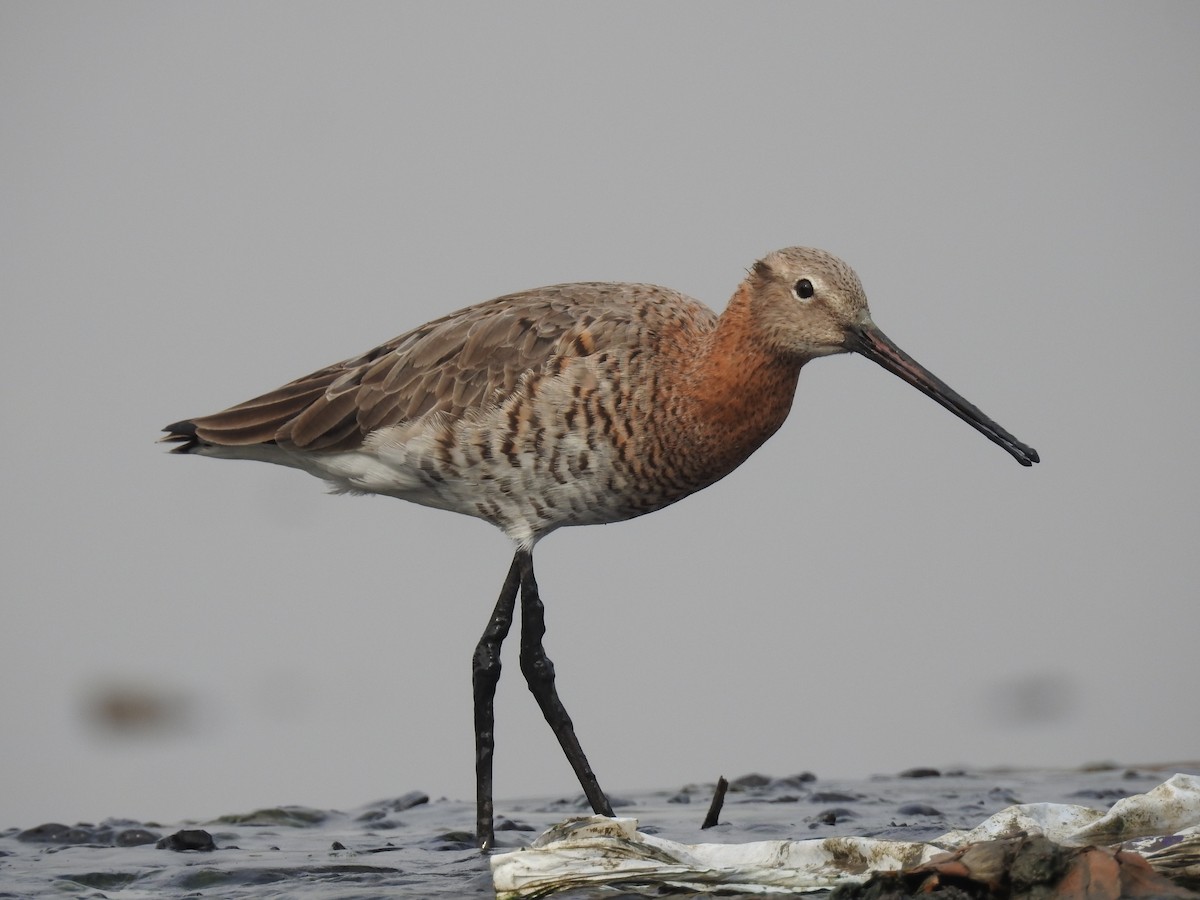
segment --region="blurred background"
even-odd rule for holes
[[[4,470],[0,651],[0,827],[119,816],[178,821],[286,802],[342,808],[413,789],[468,800],[474,793],[469,659],[507,569],[511,547],[484,523],[387,499],[326,497],[318,480],[280,467],[169,456],[153,441],[167,422],[219,410],[467,304],[536,285],[575,280],[638,280],[676,287],[720,309],[754,259],[782,245],[821,245],[857,267],[879,325],[905,349],[1043,455],[1030,471],[926,398],[860,357],[820,360],[804,370],[791,419],[740,471],[676,507],[616,527],[565,529],[539,544],[537,559],[560,690],[602,784],[612,793],[758,772],[856,777],[918,765],[1073,766],[1100,760],[1145,763],[1200,756],[1196,708],[1200,508],[1196,362],[1200,221],[1200,6],[1193,3],[653,4],[13,3],[0,7],[0,193]],[[518,674],[514,644],[497,701],[497,798],[575,794],[575,779]]]

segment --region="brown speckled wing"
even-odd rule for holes
[[[184,453],[200,444],[239,446],[272,443],[313,451],[353,449],[372,431],[436,412],[455,418],[468,410],[502,402],[527,372],[543,370],[561,355],[583,355],[604,349],[603,335],[612,329],[594,328],[583,342],[577,335],[598,319],[628,319],[636,314],[637,298],[645,303],[647,286],[600,283],[560,285],[503,297],[460,310],[400,336],[360,356],[327,367],[227,410],[168,426],[165,440],[183,445],[174,449]],[[648,289],[653,296],[663,289]]]

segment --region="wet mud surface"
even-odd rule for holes
[[[0,831],[0,898],[59,897],[99,898],[186,897],[257,898],[454,898],[494,896],[488,864],[473,844],[474,808],[471,802],[433,798],[416,791],[344,811],[287,807],[235,813],[205,822],[155,823],[113,819],[98,823],[1,823]],[[1174,771],[1199,771],[1177,766],[1169,769],[1116,767],[1073,771],[941,771],[924,769],[860,780],[825,780],[806,773],[776,778],[755,774],[732,780],[716,827],[701,830],[715,784],[612,796],[617,815],[637,817],[642,830],[685,843],[804,839],[852,835],[914,841],[928,840],[955,828],[970,828],[1004,807],[1019,803],[1056,802],[1107,809],[1118,799],[1150,789]],[[497,802],[497,850],[525,847],[541,831],[565,818],[590,812],[580,798]],[[626,896],[608,889],[557,895],[572,900]]]

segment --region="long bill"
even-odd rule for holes
[[[927,395],[968,423],[1010,454],[1023,466],[1029,466],[1040,461],[1036,451],[1018,440],[903,351],[872,323],[847,330],[844,347],[870,359]]]

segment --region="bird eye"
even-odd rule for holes
[[[800,279],[793,285],[793,293],[796,298],[802,300],[806,300],[811,298],[815,295],[815,290],[812,282],[808,279]]]

